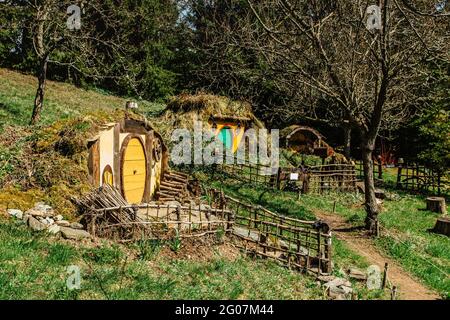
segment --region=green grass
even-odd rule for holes
[[[103,244],[97,247],[74,246],[69,243],[57,241],[44,235],[32,233],[19,223],[0,223],[0,299],[91,299],[95,298],[140,299],[234,299],[238,298],[259,299],[294,299],[321,298],[322,294],[312,278],[283,268],[268,261],[254,260],[244,257],[232,262],[216,253],[210,262],[168,258],[160,254],[160,244],[140,242],[131,247]],[[386,234],[374,243],[394,258],[407,270],[448,298],[450,282],[440,270],[449,273],[449,238],[430,233],[426,230],[434,226],[436,214],[420,210],[425,205],[422,197],[401,194],[400,201],[385,201],[385,210],[380,217],[382,224],[392,234]],[[263,206],[278,213],[302,219],[314,219],[313,209],[331,211],[336,200],[336,212],[357,225],[362,224],[365,215],[361,196],[348,194],[306,195],[297,200],[297,194],[265,189],[240,183],[230,179],[207,183],[211,186],[221,187],[229,194]],[[123,107],[127,99],[113,96],[93,90],[83,90],[72,85],[48,81],[41,124],[49,124],[61,119],[77,116],[96,109],[109,110]],[[6,125],[27,125],[31,116],[36,87],[35,77],[0,68],[0,131]],[[342,271],[351,266],[366,268],[368,263],[356,253],[351,251],[342,241],[333,238],[333,256],[336,275],[342,275]],[[65,284],[67,265],[76,264],[81,266],[83,277],[82,290],[69,292]],[[9,150],[0,150],[0,179],[9,169]],[[151,115],[163,108],[162,104],[146,102],[140,102],[140,111]],[[357,289],[359,297],[380,298],[380,293],[367,291],[360,285]],[[387,171],[384,177],[391,182],[395,182],[395,174]],[[172,243],[173,249],[181,246],[176,243]],[[130,251],[136,258],[128,259]]]
[[[44,108],[42,113],[41,124],[50,124],[58,120],[82,115],[87,112],[91,112],[97,110],[113,110],[117,108],[124,108],[127,99],[106,94],[97,90],[85,90],[69,84],[51,81],[47,81],[46,90],[44,101]],[[6,125],[28,125],[31,118],[32,110],[37,87],[37,78],[30,75],[26,75],[6,69],[0,68],[0,129]],[[160,103],[154,103],[146,101],[139,101],[140,112],[151,113],[163,109],[164,105]]]
[[[438,214],[424,210],[425,200],[424,196],[401,193],[397,194],[391,191],[389,195],[396,200],[385,200],[383,212],[379,215],[382,227],[382,236],[373,243],[391,257],[398,261],[405,269],[430,287],[440,293],[443,298],[449,299],[450,284],[450,238],[427,231],[434,226]],[[313,209],[332,213],[335,201],[336,203],[335,212],[344,217],[349,222],[356,226],[363,226],[365,215],[363,195],[352,193],[328,193],[320,195],[314,194],[302,195],[299,201],[296,193],[265,189],[260,186],[253,186],[230,179],[221,178],[219,183],[207,181],[207,185],[222,189],[230,195],[243,198],[253,203],[262,205],[276,212],[301,219],[314,219]],[[342,266],[354,265],[363,268],[367,267],[366,262],[356,253],[349,250],[342,241],[333,241],[333,258],[338,271]]]
[[[5,299],[322,299],[322,292],[313,279],[297,272],[289,270],[269,261],[238,256],[236,262],[217,252],[209,260],[199,261],[180,258],[171,258],[157,253],[143,258],[138,256],[138,252],[134,246],[114,245],[103,243],[94,247],[59,241],[44,234],[32,232],[19,222],[3,221],[0,225],[0,281],[0,300]],[[70,265],[79,265],[81,272],[81,289],[71,291],[66,287],[67,272],[66,268]]]
[[[251,203],[261,205],[268,209],[280,214],[304,220],[315,220],[316,218],[311,209],[317,206],[321,208],[332,208],[334,199],[315,195],[302,196],[301,201],[297,200],[297,194],[293,193],[276,190],[268,190],[256,185],[251,185],[234,180],[222,177],[216,181],[217,177],[213,180],[211,176],[203,176],[203,182],[206,187],[211,187],[221,189],[228,195],[239,198]],[[335,265],[334,271],[344,270],[352,266],[367,269],[368,265],[364,258],[349,249],[343,242],[333,237],[333,261]],[[354,195],[348,195],[349,198],[354,199],[358,197]],[[338,275],[343,276],[341,271]],[[342,205],[339,209],[343,211]]]
[[[448,299],[450,290],[450,241],[448,237],[429,232],[436,222],[437,214],[425,210],[425,196],[409,195],[405,193],[395,196],[395,201],[384,200],[384,208],[379,218],[382,226],[381,237],[375,241],[375,245],[397,261],[408,271],[420,279],[427,285],[439,292],[444,298]],[[334,201],[337,201],[336,212],[346,218],[348,222],[358,226],[363,225],[365,216],[362,197],[347,195],[336,195],[331,194],[322,196],[312,195],[303,196],[300,201],[306,208],[332,211]]]

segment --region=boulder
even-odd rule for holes
[[[26,213],[36,217],[38,216],[43,217],[53,216],[54,212],[52,207],[41,202],[37,202],[34,207],[26,211]]]
[[[63,237],[67,239],[79,240],[90,237],[90,234],[86,231],[85,230],[75,229],[67,227],[60,227],[60,230]]]
[[[46,225],[41,222],[32,216],[30,216],[28,220],[28,226],[34,231],[41,231],[45,229],[46,229]]]
[[[58,221],[57,219],[56,224],[59,226],[68,227],[70,226],[70,222],[69,222],[65,220],[62,220]]]
[[[366,272],[363,271],[355,268],[350,268],[348,271],[348,277],[354,279],[364,281],[367,279],[367,275]]]
[[[336,277],[332,280],[328,282],[323,285],[326,289],[330,298],[337,300],[345,300],[350,298],[353,291],[352,287],[351,286],[351,282],[345,279]]]
[[[31,217],[31,216],[27,214],[23,214],[23,218],[22,219],[24,223],[28,225],[29,218]]]
[[[55,217],[55,221],[62,221],[63,220],[63,216],[62,215],[58,215]]]
[[[351,282],[345,279],[341,278],[336,278],[324,284],[325,287],[335,287],[346,286],[351,287]]]
[[[45,219],[47,222],[47,224],[51,225],[55,223],[53,222],[55,222],[52,218],[48,217]]]
[[[23,212],[21,210],[17,209],[8,209],[7,212],[10,216],[13,216],[19,219],[22,219],[23,217]]]
[[[54,224],[50,226],[49,226],[47,230],[49,233],[54,234],[58,234],[60,231],[60,226],[59,226],[55,224]]]
[[[54,212],[52,207],[42,202],[37,202],[39,203],[35,203],[34,209],[42,212],[46,215],[53,215]]]
[[[42,211],[38,210],[34,208],[27,210],[25,213],[34,217],[46,217],[46,213]]]
[[[81,224],[77,222],[72,222],[74,223],[70,223],[70,228],[75,229],[84,229],[84,226]]]
[[[329,275],[320,275],[322,276],[318,276],[317,279],[318,280],[322,282],[329,282],[335,279],[336,277],[337,276]]]

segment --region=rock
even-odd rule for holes
[[[46,204],[42,202],[37,202],[39,203],[35,203],[35,205],[34,209],[35,209],[44,213],[44,214],[53,215],[53,208],[51,206],[47,205]]]
[[[47,222],[47,224],[51,225],[55,223],[53,222],[55,222],[52,218],[48,217],[45,219]]]
[[[330,298],[338,300],[345,300],[345,291],[342,289],[338,287],[331,287],[329,288],[328,289],[328,294]]]
[[[55,221],[62,221],[63,220],[63,216],[62,215],[58,215],[55,217]]]
[[[333,299],[336,300],[348,300],[343,294],[339,294]]]
[[[200,204],[200,208],[201,210],[205,210],[206,211],[211,209],[211,206],[210,206],[206,204]]]
[[[383,200],[382,200],[378,198],[376,198],[376,202],[378,206],[382,206],[383,204]]]
[[[54,224],[50,226],[49,226],[47,230],[48,232],[52,234],[56,234],[60,232],[60,226],[59,226],[55,224]]]
[[[31,217],[31,216],[27,214],[23,214],[23,218],[22,219],[24,223],[28,225],[29,218]]]
[[[28,220],[28,226],[34,231],[40,231],[46,229],[46,225],[41,222],[32,216],[30,216]]]
[[[19,219],[22,219],[23,215],[23,212],[21,210],[17,209],[8,209],[7,212],[10,216],[13,216]]]
[[[46,213],[41,211],[34,208],[27,210],[25,213],[32,216],[37,217],[45,217],[46,215]]]
[[[165,205],[176,206],[174,207],[181,206],[181,203],[175,200],[173,200],[165,202]]]
[[[336,277],[332,275],[320,275],[322,276],[318,276],[317,279],[318,280],[322,282],[329,282],[333,281]]]
[[[323,285],[327,290],[328,294],[332,299],[339,300],[345,300],[351,298],[351,295],[353,291],[352,287],[351,282],[345,279],[336,277],[335,278],[330,281],[329,281]]]
[[[70,222],[69,222],[65,220],[62,220],[58,221],[57,219],[56,224],[59,226],[68,227],[70,226]]]
[[[41,202],[35,203],[35,206],[32,208],[26,211],[26,213],[36,217],[37,216],[44,217],[53,216],[54,212],[51,206],[49,206]]]
[[[329,288],[331,287],[335,287],[346,286],[351,287],[351,282],[345,279],[341,278],[336,278],[324,284],[324,286]]]
[[[345,295],[348,295],[352,293],[353,291],[353,289],[351,287],[347,286],[341,286],[340,288],[343,290]]]
[[[81,224],[77,222],[72,222],[74,223],[70,223],[70,228],[75,229],[84,229],[84,226]]]
[[[364,281],[367,279],[367,276],[365,272],[361,270],[354,268],[350,268],[348,271],[348,276],[353,279]]]
[[[60,229],[61,233],[64,238],[69,239],[79,240],[90,237],[90,235],[87,231],[78,229],[74,229],[66,227],[60,227]]]

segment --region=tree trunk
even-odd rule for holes
[[[362,151],[362,156],[364,173],[365,197],[365,207],[367,215],[365,221],[366,227],[372,234],[377,235],[378,231],[378,216],[379,210],[375,194],[375,188],[373,170],[373,164],[372,155],[374,148],[374,143],[363,140],[361,147]]]
[[[36,124],[39,120],[42,112],[44,96],[45,92],[46,76],[47,71],[48,59],[47,57],[43,57],[39,65],[38,76],[38,86],[34,102],[34,104],[32,116],[30,123],[32,125]]]
[[[347,125],[345,125],[344,128],[344,156],[349,160],[351,156],[351,127]]]

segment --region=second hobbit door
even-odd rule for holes
[[[124,196],[128,203],[141,203],[145,191],[146,173],[146,160],[144,148],[139,138],[130,139],[122,157],[123,164],[122,171],[122,183]]]

